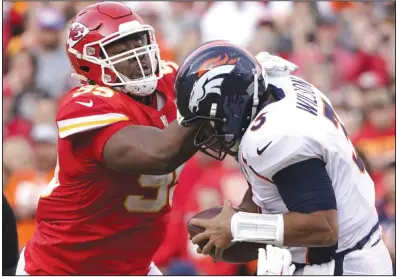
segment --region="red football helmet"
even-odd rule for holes
[[[133,11],[124,4],[116,2],[101,2],[87,7],[78,13],[72,22],[69,30],[69,34],[66,46],[69,59],[76,73],[74,75],[78,78],[85,84],[91,81],[98,85],[110,87],[123,92],[143,96],[151,94],[156,88],[158,79],[162,78],[163,74],[160,64],[160,56],[158,44],[156,42],[153,28],[149,25],[145,25],[140,17]],[[110,57],[105,50],[105,46],[117,40],[135,33],[141,32],[147,32],[148,39],[147,44]],[[143,77],[138,79],[131,79],[117,71],[114,65],[123,61],[136,58]],[[140,59],[143,55],[148,55],[150,59],[151,75],[145,75]]]

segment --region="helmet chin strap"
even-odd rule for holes
[[[153,78],[153,80],[148,80],[143,84],[139,85],[129,84],[127,83],[132,81],[131,79],[120,73],[119,74],[125,83],[126,82],[127,84],[116,88],[118,90],[125,93],[132,94],[138,96],[146,96],[152,94],[155,90],[157,86],[157,79]],[[135,80],[140,80],[145,78],[143,77],[141,78]]]
[[[254,85],[253,100],[251,116],[250,121],[251,123],[254,118],[255,118],[257,111],[259,103],[258,90],[258,72],[259,71],[255,70],[254,77]]]
[[[251,115],[250,121],[251,123],[256,116],[259,104],[258,89],[259,91],[258,80],[259,75],[257,70],[255,70],[254,75],[254,85],[252,110]],[[237,159],[239,147],[241,142],[241,140],[236,140],[235,144],[228,150],[231,152],[235,155],[236,159]]]
[[[236,140],[235,145],[234,143],[233,147],[232,147],[228,150],[233,153],[235,155],[237,155],[239,148],[241,140]]]

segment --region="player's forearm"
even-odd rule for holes
[[[171,172],[192,157],[197,151],[197,147],[194,146],[194,138],[197,132],[198,128],[197,126],[185,127],[181,126],[175,121],[163,130],[157,139],[156,148],[155,146],[154,151],[158,156],[159,161],[163,163],[166,168]]]
[[[188,128],[182,127],[175,122],[163,130],[157,128],[146,126],[128,126],[122,129],[112,136],[107,142],[104,148],[103,154],[106,165],[117,171],[140,174],[161,175],[168,174],[175,170],[182,164],[188,160],[197,150],[194,146],[193,141],[197,128],[192,126]]]
[[[319,212],[311,214],[306,214],[294,212],[290,212],[285,214],[284,215],[284,239],[283,245],[288,246],[331,246],[337,244],[338,234],[338,228],[335,228],[335,224],[330,223],[331,218],[322,215],[318,217],[317,213],[323,213]]]

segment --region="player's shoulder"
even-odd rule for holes
[[[125,112],[119,98],[119,92],[107,87],[89,85],[73,89],[66,94],[60,104],[57,114],[56,119],[59,130],[59,134],[61,138],[77,133],[102,127],[116,122],[129,120],[128,116]]]
[[[244,135],[243,140],[248,145],[252,145],[260,143],[269,139],[280,138],[285,136],[294,135],[299,135],[294,133],[295,131],[294,125],[290,118],[293,115],[291,110],[286,107],[287,105],[281,101],[270,104],[262,109],[250,124],[246,131]]]
[[[309,157],[314,156],[311,149],[312,140],[310,136],[306,134],[306,131],[302,131],[294,118],[295,114],[285,107],[286,105],[280,101],[269,105],[259,113],[250,125],[244,136],[240,145],[240,155],[244,157],[243,161],[254,169],[259,172],[270,177],[281,168]]]
[[[247,131],[247,138],[249,135],[252,139],[261,141],[264,137],[278,137],[282,138],[295,137],[310,137],[315,136],[322,130],[320,121],[317,115],[322,112],[322,105],[318,105],[318,99],[321,93],[314,87],[302,79],[293,75],[272,77],[268,83],[274,86],[273,90],[281,99],[264,107],[251,124]],[[301,96],[304,101],[300,102],[298,100],[297,86],[308,93]],[[309,90],[311,96],[314,98],[309,98]]]
[[[160,63],[160,65],[162,68],[164,75],[170,74],[174,74],[178,71],[179,67],[178,64],[172,61],[168,60],[161,60]]]
[[[161,60],[160,62],[160,66],[162,70],[163,76],[160,80],[161,83],[161,81],[170,82],[173,84],[175,77],[179,67],[175,62],[167,60]]]
[[[97,102],[100,104],[107,104],[111,106],[117,102],[116,97],[119,92],[116,91],[111,88],[95,85],[84,85],[86,86],[76,87],[67,92],[60,103],[59,110],[60,111],[65,108],[76,103],[83,103],[86,101],[91,102],[90,100]],[[92,105],[92,108],[96,109],[99,105]],[[86,106],[91,106],[91,104],[87,104]],[[84,106],[84,105],[79,105]]]
[[[260,111],[256,118],[252,121],[243,137],[240,147],[243,154],[247,159],[253,158],[259,155],[265,151],[269,152],[274,150],[274,148],[281,144],[287,143],[290,141],[298,142],[300,133],[296,132],[294,125],[288,118],[286,114],[282,112],[282,107],[278,107],[280,103],[274,103],[275,106],[270,105]]]
[[[84,116],[106,113],[115,112],[115,110],[120,110],[120,100],[118,96],[119,92],[116,91],[108,87],[105,87],[93,85],[88,85],[77,88],[74,88],[65,95],[59,106],[57,116],[57,120],[61,120]]]
[[[174,62],[166,60],[161,60],[160,63],[160,67],[162,68],[162,72],[163,74],[162,78],[158,81],[157,90],[161,91],[171,98],[174,98],[174,83],[175,79],[179,66]]]

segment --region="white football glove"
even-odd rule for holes
[[[288,75],[293,72],[294,72],[299,69],[299,67],[293,63],[286,60],[280,57],[273,55],[272,55],[267,52],[259,52],[255,57],[266,71],[268,76],[281,76]]]
[[[295,271],[295,265],[292,264],[292,258],[291,254],[287,249],[283,249],[275,246],[267,245],[266,250],[263,248],[258,249],[259,254],[258,256],[257,275],[292,275]]]

